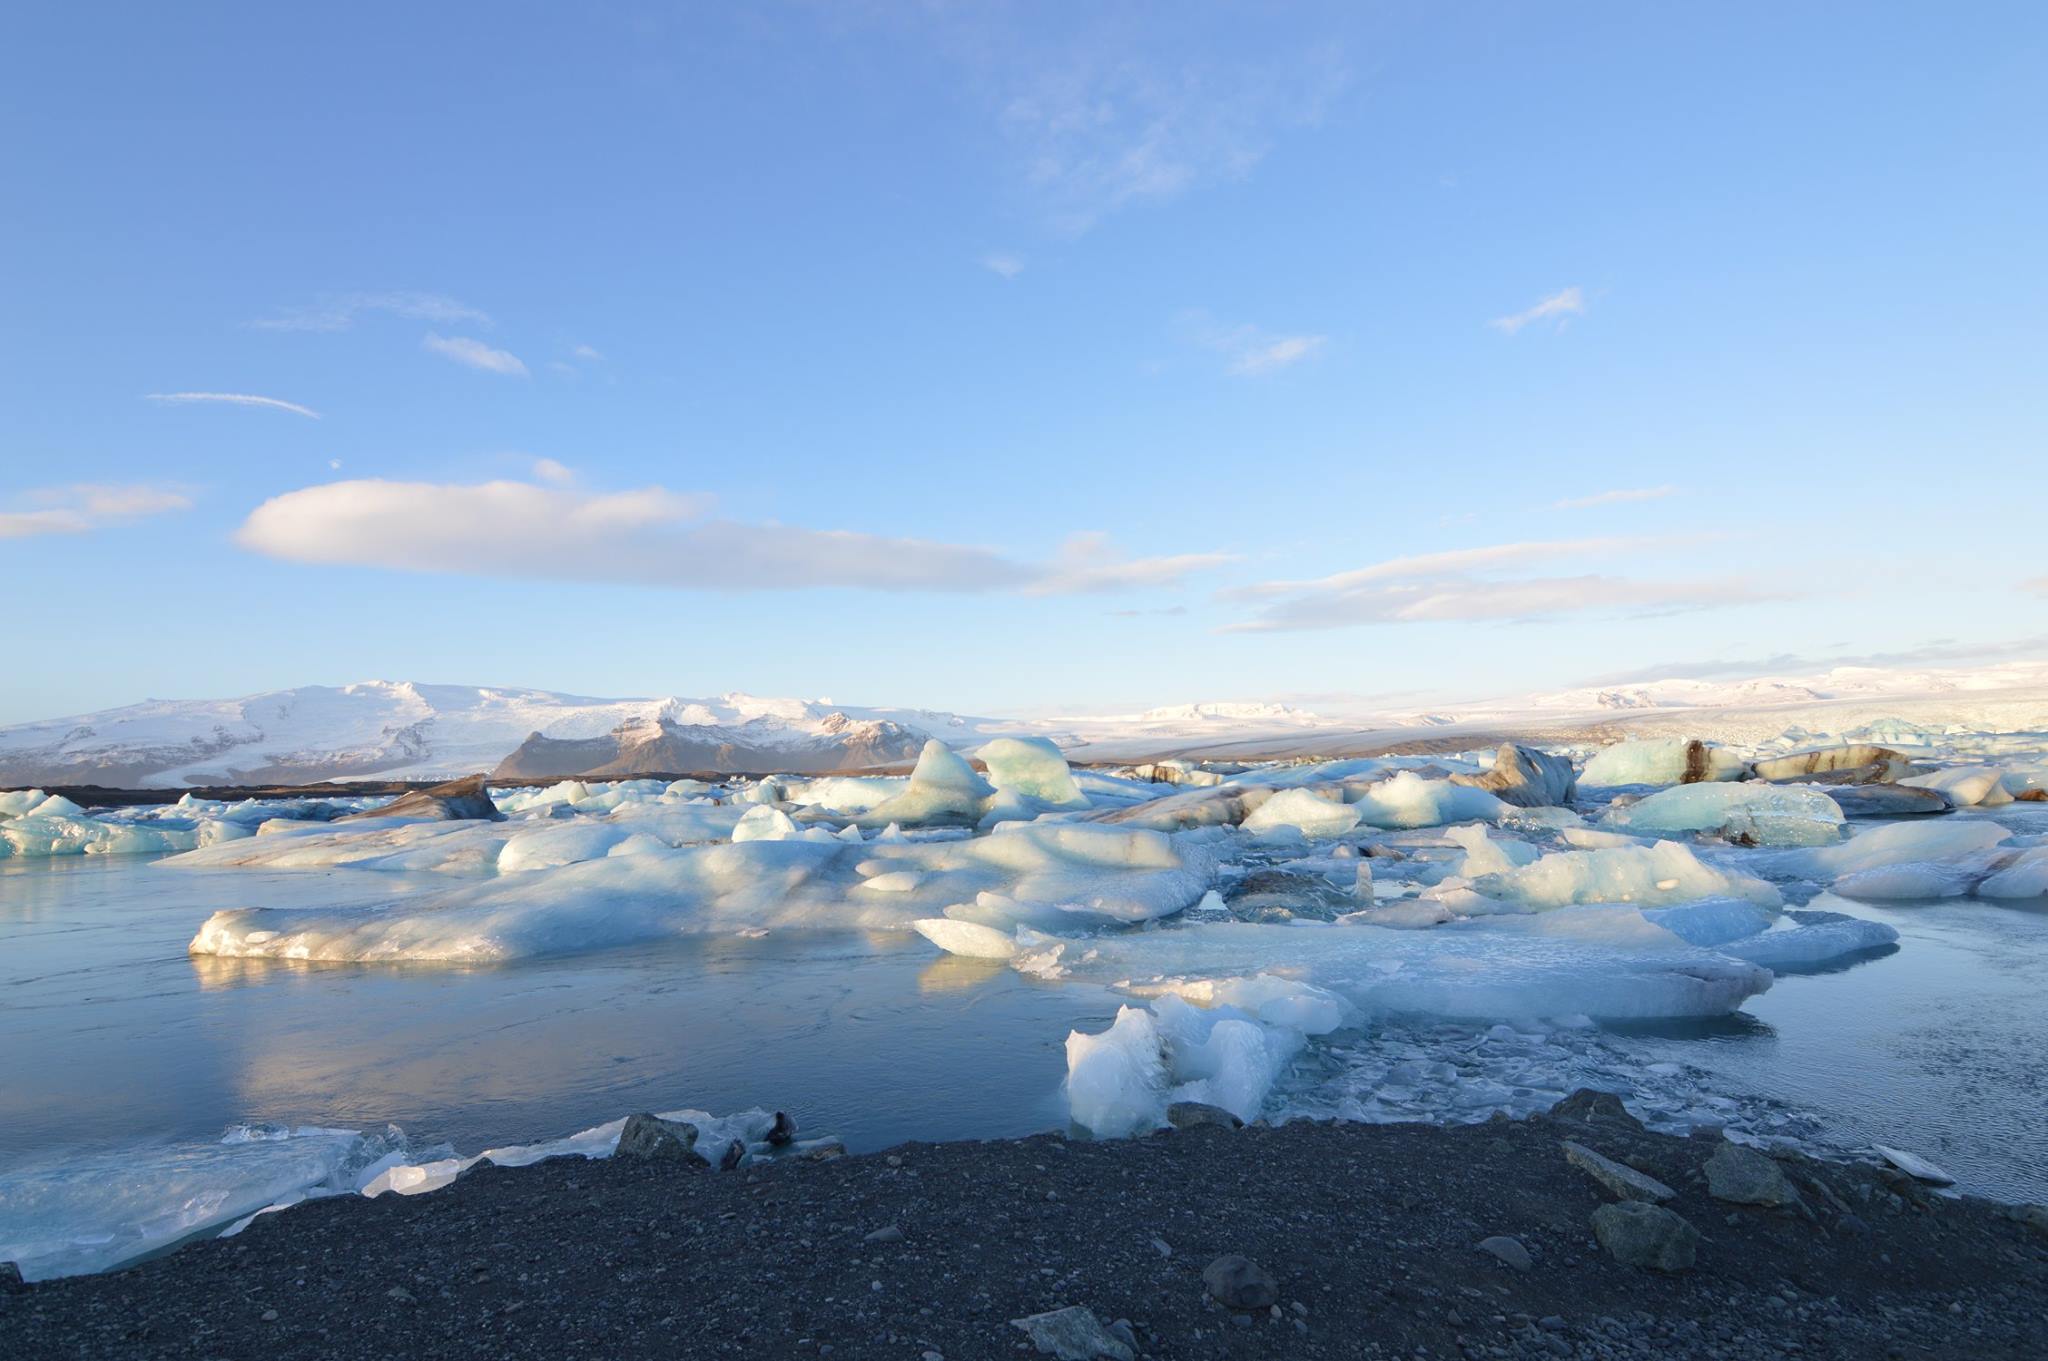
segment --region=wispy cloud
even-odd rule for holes
[[[1024,259],[1018,255],[1006,253],[994,253],[984,257],[981,263],[983,267],[1005,279],[1013,279],[1022,273],[1026,266]]]
[[[312,304],[286,309],[272,316],[249,322],[252,327],[265,330],[328,332],[348,329],[365,316],[380,315],[447,325],[466,323],[488,326],[492,319],[485,313],[444,295],[409,291],[381,291],[325,295]]]
[[[603,353],[593,346],[586,344],[576,344],[571,352],[575,358],[588,362],[603,362],[607,359]]]
[[[515,480],[463,485],[352,479],[311,487],[272,498],[254,509],[235,536],[244,548],[283,560],[416,571],[618,583],[723,591],[840,587],[890,591],[1081,593],[1171,584],[1212,561],[1212,554],[1124,560],[1097,536],[1081,536],[1049,565],[1014,560],[987,548],[920,539],[736,521],[716,516],[714,498],[654,486],[612,494]]]
[[[1676,494],[1679,489],[1674,486],[1667,485],[1658,487],[1609,490],[1581,497],[1561,499],[1551,504],[1553,509],[1564,510],[1592,508],[1607,505],[1646,502],[1665,498]]]
[[[1560,330],[1572,317],[1583,315],[1587,309],[1583,290],[1577,286],[1570,286],[1548,296],[1521,312],[1493,319],[1488,324],[1508,335],[1513,335],[1531,324],[1546,321],[1554,321]]]
[[[532,470],[534,477],[540,481],[559,486],[571,485],[575,479],[573,471],[565,465],[552,458],[542,457],[533,461]]]
[[[1195,308],[1179,315],[1175,327],[1188,342],[1224,356],[1227,372],[1235,376],[1261,376],[1286,368],[1317,354],[1328,340],[1325,335],[1304,333],[1285,334],[1272,332],[1252,324],[1229,325],[1217,321],[1206,312]]]
[[[305,406],[285,400],[251,394],[196,392],[146,394],[146,400],[167,404],[190,404],[215,403],[280,410],[319,420],[321,414]]]
[[[1193,572],[1209,569],[1237,560],[1235,555],[1220,553],[1183,554],[1139,559],[1124,558],[1113,546],[1106,532],[1092,531],[1070,535],[1040,579],[1025,588],[1029,594],[1088,594],[1174,585]]]
[[[1505,570],[1539,563],[1647,549],[1653,541],[1615,538],[1494,545],[1404,557],[1312,580],[1267,582],[1222,593],[1221,598],[1268,600],[1253,616],[1225,627],[1232,632],[1310,630],[1373,624],[1437,621],[1522,621],[1584,613],[1657,614],[1782,598],[1735,577],[1656,581],[1596,573],[1548,576],[1503,576]]]
[[[508,376],[527,377],[530,373],[524,362],[508,351],[493,347],[473,338],[465,337],[444,337],[436,333],[429,333],[422,342],[424,348],[460,364],[480,370]]]
[[[2048,576],[2043,576],[2021,582],[2021,589],[2039,595],[2048,596]]]
[[[184,493],[163,487],[138,484],[75,484],[68,486],[33,490],[21,496],[22,509],[0,510],[0,540],[54,534],[78,534],[143,517],[189,508],[191,501]]]
[[[1120,48],[1097,35],[1080,51],[1030,64],[1001,83],[1010,90],[1001,108],[1001,127],[1020,153],[1027,185],[1045,204],[1056,228],[1072,233],[1084,232],[1103,217],[1140,201],[1168,199],[1205,184],[1242,179],[1266,156],[1281,131],[1317,124],[1349,79],[1343,61],[1330,49],[1313,49],[1276,62],[1221,64],[1208,60],[1165,60]]]

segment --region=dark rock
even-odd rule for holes
[[[469,820],[502,821],[504,817],[489,796],[483,773],[408,793],[387,804],[334,819],[339,823],[393,817],[404,817],[425,820]]]
[[[1695,1265],[1699,1235],[1690,1223],[1670,1209],[1640,1201],[1624,1201],[1599,1207],[1590,1218],[1599,1244],[1623,1265],[1669,1272],[1685,1271]]]
[[[899,1226],[892,1224],[875,1230],[865,1235],[863,1241],[869,1244],[892,1244],[904,1241],[905,1233]]]
[[[1549,1113],[1552,1118],[1587,1124],[1616,1126],[1638,1134],[1644,1131],[1644,1125],[1626,1110],[1618,1094],[1580,1087],[1552,1106]]]
[[[1245,1122],[1234,1113],[1220,1107],[1201,1102],[1184,1101],[1171,1103],[1166,1110],[1166,1119],[1173,1128],[1182,1130],[1213,1126],[1234,1130],[1243,1128]]]
[[[1646,1174],[1607,1158],[1593,1150],[1573,1141],[1564,1141],[1562,1147],[1567,1162],[1583,1170],[1620,1199],[1660,1203],[1674,1198],[1676,1193],[1672,1188]]]
[[[0,1294],[10,1294],[23,1292],[27,1287],[18,1264],[12,1261],[0,1261]]]
[[[776,1111],[769,1131],[766,1136],[766,1142],[773,1147],[785,1147],[794,1141],[798,1128],[796,1120],[783,1111]]]
[[[1521,1242],[1513,1237],[1497,1235],[1482,1240],[1476,1245],[1477,1249],[1494,1257],[1505,1265],[1518,1272],[1528,1272],[1533,1264],[1530,1254]]]
[[[1774,1207],[1790,1206],[1801,1202],[1798,1193],[1775,1160],[1757,1150],[1730,1142],[1723,1142],[1704,1165],[1710,1196],[1730,1203]]]
[[[1202,1279],[1208,1294],[1228,1308],[1239,1310],[1264,1309],[1276,1304],[1279,1294],[1276,1281],[1261,1267],[1242,1255],[1228,1254],[1214,1260],[1203,1270]]]
[[[622,1158],[691,1163],[699,1131],[687,1123],[666,1121],[646,1112],[629,1116],[621,1133],[615,1155]]]
[[[1061,1361],[1092,1361],[1106,1357],[1116,1361],[1135,1361],[1135,1352],[1131,1346],[1107,1330],[1090,1310],[1080,1306],[1070,1306],[1062,1309],[1011,1320],[1011,1325],[1024,1333],[1039,1353],[1057,1358]]]

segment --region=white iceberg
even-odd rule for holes
[[[1626,806],[1611,809],[1602,820],[1603,826],[1639,835],[1666,836],[1708,832],[1744,844],[1771,846],[1821,846],[1838,842],[1845,819],[1839,806],[1827,795],[1811,788],[1750,783],[1696,783],[1665,788]]]

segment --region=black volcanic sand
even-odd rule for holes
[[[1204,1129],[1096,1144],[1047,1135],[1013,1141],[921,1145],[827,1162],[788,1161],[722,1174],[670,1162],[558,1159],[524,1170],[483,1167],[433,1195],[327,1199],[261,1218],[238,1238],[204,1242],[123,1272],[46,1282],[0,1297],[0,1355],[8,1358],[765,1357],[925,1360],[1037,1355],[1008,1319],[1076,1304],[1132,1326],[1139,1354],[1156,1357],[2041,1357],[2048,1354],[2048,1234],[2010,1208],[1932,1194],[1891,1171],[1793,1159],[1783,1162],[1810,1212],[1737,1208],[1709,1198],[1700,1168],[1716,1144],[1550,1117],[1453,1128],[1292,1123],[1278,1128]],[[1650,1172],[1680,1192],[1671,1204],[1704,1235],[1694,1270],[1670,1276],[1620,1265],[1595,1243],[1588,1220],[1605,1195],[1558,1150],[1568,1136]],[[1249,1255],[1279,1282],[1276,1309],[1237,1314],[1206,1300],[1202,1268],[1222,1253]],[[1489,1235],[1515,1235],[1535,1258],[1521,1273],[1474,1247]],[[901,1241],[866,1241],[893,1225]]]

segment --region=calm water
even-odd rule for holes
[[[938,956],[913,935],[805,935],[685,940],[663,947],[490,968],[285,965],[188,957],[184,945],[209,911],[242,903],[387,898],[406,883],[387,874],[160,870],[141,860],[96,857],[0,867],[0,1173],[160,1142],[214,1138],[234,1122],[403,1127],[416,1142],[448,1140],[461,1150],[562,1135],[638,1109],[781,1107],[862,1149],[918,1138],[1003,1136],[1064,1125],[1062,1041],[1070,1029],[1105,1027],[1120,999],[1098,988],[1037,982],[1004,967]],[[1692,1088],[1768,1103],[1844,1148],[1883,1141],[1930,1156],[1979,1192],[2048,1199],[2048,911],[1954,901],[1909,909],[1833,904],[1899,927],[1899,951],[1831,974],[1786,977],[1739,1016],[1707,1027],[1599,1037],[1600,1073],[1626,1082],[1632,1069],[1681,1069]],[[1354,1053],[1384,1038],[1346,1037]]]

